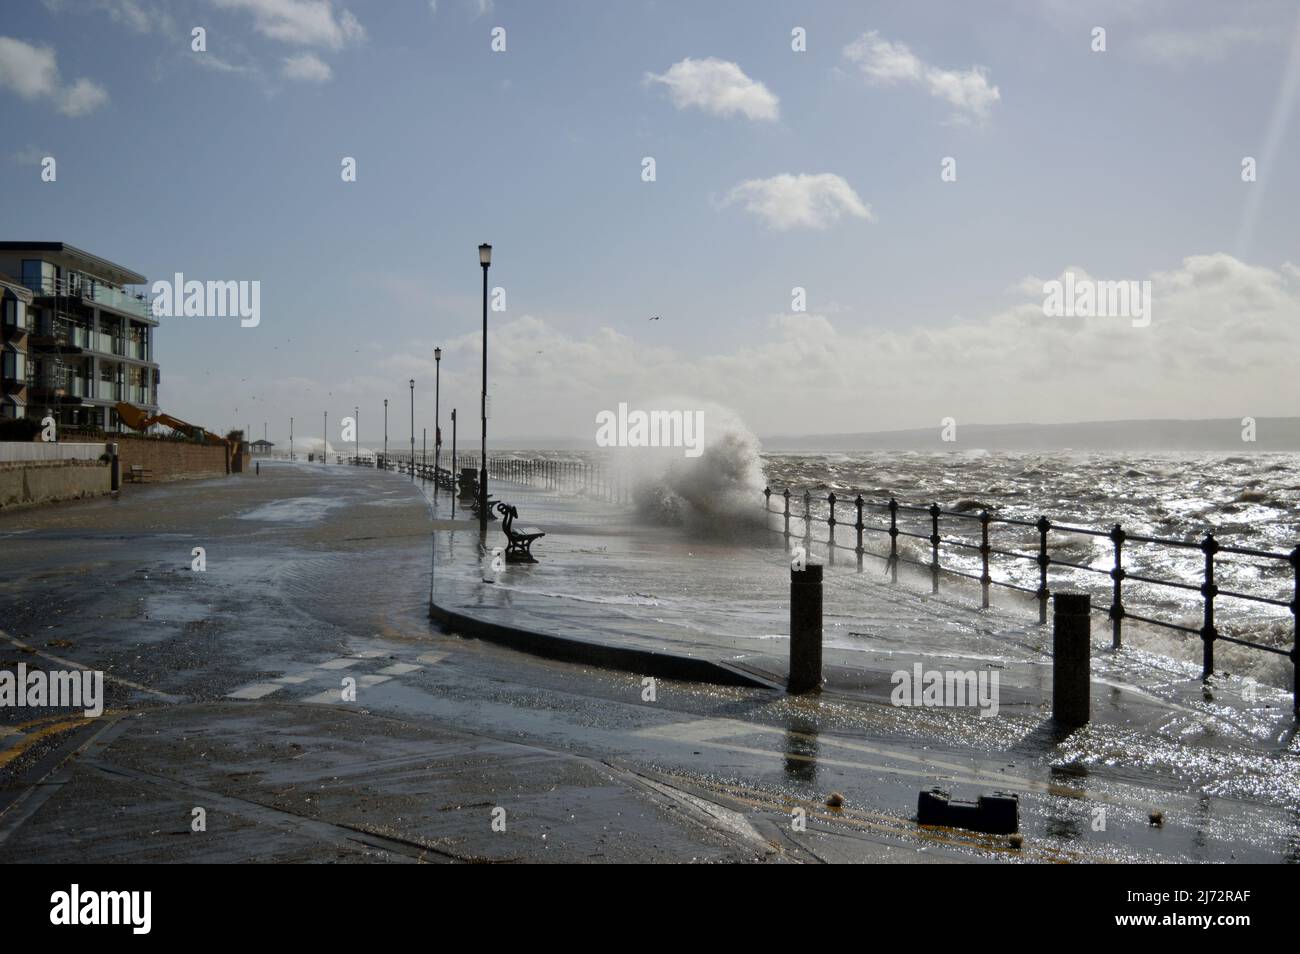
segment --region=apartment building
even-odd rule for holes
[[[3,292],[3,403],[0,410],[5,416],[52,417],[63,427],[122,430],[113,406],[122,400],[153,414],[158,412],[159,367],[153,360],[154,333],[159,323],[152,314],[143,275],[62,242],[0,242],[0,288]]]

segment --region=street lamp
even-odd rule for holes
[[[359,406],[354,406],[354,439],[356,455],[356,464],[360,466],[359,439]]]
[[[384,399],[384,423],[383,446],[383,465],[386,470],[387,468],[388,457],[387,452],[387,444],[388,440],[387,425],[388,399]]]
[[[434,352],[435,360],[435,473],[439,467],[441,438],[440,425],[440,372],[441,347],[436,347]],[[435,480],[435,494],[437,489],[437,485]]]
[[[293,431],[294,419],[291,415],[290,422],[289,436],[290,452],[290,461],[294,460],[293,445]]]
[[[414,434],[414,401],[413,397],[414,387],[414,379],[409,379],[410,395],[410,464],[409,468],[412,481],[415,481],[414,458],[414,451],[415,447]]]
[[[488,287],[488,273],[491,262],[492,245],[484,243],[479,246],[479,256],[483,274],[482,323],[483,332],[482,353],[481,425],[482,429],[479,486],[479,512],[481,532],[485,534],[488,518],[487,462],[486,451],[487,409],[487,356],[488,352],[487,329]]]
[[[328,463],[326,450],[328,441],[327,437],[328,431],[328,411],[324,411],[323,426],[322,461],[323,465]]]

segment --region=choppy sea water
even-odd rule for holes
[[[763,487],[771,487],[770,510],[779,514],[785,506],[781,491],[791,489],[792,533],[802,536],[803,492],[812,494],[813,539],[824,549],[829,492],[836,494],[837,544],[853,547],[854,497],[927,507],[932,503],[974,517],[985,507],[995,517],[1034,521],[1044,515],[1054,524],[1108,531],[1117,523],[1129,534],[1197,544],[1211,531],[1219,544],[1287,555],[1300,543],[1300,454],[1163,454],[1044,452],[954,452],[764,453],[750,435],[731,433],[715,437],[702,457],[694,460],[622,450],[603,457],[634,486],[637,506],[646,522],[678,521],[705,532],[722,532],[750,519],[780,529],[783,519],[764,515]],[[1215,560],[1216,585],[1223,590],[1275,600],[1276,604],[1256,603],[1221,594],[1216,600],[1215,621],[1220,633],[1289,652],[1294,640],[1294,620],[1288,605],[1295,596],[1295,570],[1287,560],[1221,553]],[[1128,541],[1123,548],[1126,573],[1182,585],[1169,587],[1127,578],[1123,585],[1125,611],[1198,630],[1203,620],[1204,556],[1200,549]],[[1083,589],[1093,594],[1094,605],[1110,604],[1114,549],[1110,538],[1054,531],[1049,534],[1050,589]],[[992,578],[1032,590],[1038,586],[1036,529],[992,524],[990,546],[1030,558],[992,557]],[[888,552],[888,513],[866,507],[864,545],[872,553]],[[982,565],[977,551],[944,544],[939,558],[943,567],[978,576]],[[979,544],[979,521],[943,516],[940,534]],[[931,556],[928,540],[903,536],[899,545],[903,557],[927,564]],[[900,519],[900,528],[929,536],[929,516],[917,514]],[[1279,675],[1292,669],[1288,660],[1273,656],[1264,669]],[[1194,634],[1170,632],[1170,639],[1198,641]],[[587,455],[548,453],[548,457],[570,459]],[[1259,650],[1247,650],[1251,670]]]
[[[772,510],[784,510],[781,490],[792,488],[791,512],[803,513],[805,489],[813,494],[813,521],[826,519],[828,493],[837,494],[837,521],[853,523],[855,496],[925,506],[931,503],[975,516],[986,507],[993,516],[1032,521],[1045,515],[1052,523],[1107,531],[1118,523],[1126,533],[1197,544],[1211,531],[1219,544],[1288,555],[1300,542],[1300,454],[1277,454],[1250,456],[1039,453],[947,453],[893,452],[763,455],[765,481],[773,489]],[[1214,560],[1218,588],[1288,602],[1294,597],[1295,571],[1286,560],[1220,553]],[[1294,624],[1288,608],[1220,596],[1216,601],[1216,625],[1224,632],[1274,647],[1290,649]],[[1123,567],[1132,574],[1199,587],[1204,580],[1204,555],[1199,549],[1130,542],[1124,546]],[[1199,629],[1204,602],[1199,591],[1128,580],[1122,587],[1128,611]],[[1053,531],[1048,535],[1051,558],[1108,573],[1114,565],[1114,547],[1109,538]],[[1087,589],[1108,604],[1111,579],[1102,573],[1056,566],[1051,573],[1051,586]],[[1032,588],[1038,586],[1038,566],[1030,560],[994,556],[991,571],[994,578]],[[1035,529],[992,525],[991,546],[1033,556],[1040,536]],[[944,547],[941,565],[978,574],[981,559],[975,551]],[[979,522],[942,516],[941,532],[979,543]],[[926,541],[906,537],[900,546],[905,556],[928,562],[931,549]],[[899,522],[908,529],[929,534],[929,516],[916,515]],[[863,517],[867,525],[888,526],[888,514],[868,507]],[[887,546],[887,537],[867,535],[867,546]],[[837,540],[852,544],[854,535],[841,525]]]

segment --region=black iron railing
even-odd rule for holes
[[[549,490],[564,491],[584,494],[613,503],[629,503],[632,498],[631,486],[620,473],[600,463],[575,459],[565,460],[534,458],[488,457],[489,480],[505,480]],[[463,468],[479,471],[479,457],[475,455],[442,455],[449,467],[437,467],[418,459],[414,461],[415,476],[422,480],[435,480],[442,486],[451,486]],[[381,454],[373,457],[347,457],[349,464],[387,469],[410,474],[412,463],[404,456],[393,454],[386,458]]]
[[[602,463],[573,459],[562,460],[535,458],[489,458],[489,477],[537,487],[546,490],[566,491],[584,494],[613,503],[628,503],[632,500],[631,486],[620,473]]]
[[[892,497],[886,502],[865,500],[860,494],[850,500],[831,493],[815,499],[828,505],[824,515],[814,516],[812,492],[802,493],[802,513],[791,513],[791,490],[778,494],[778,509],[771,507],[771,487],[763,489],[766,512],[782,516],[785,539],[800,537],[811,544],[813,523],[824,523],[829,529],[826,543],[829,563],[834,565],[836,551],[853,551],[859,572],[866,556],[885,560],[892,582],[897,582],[899,564],[912,564],[929,573],[932,593],[938,593],[941,575],[963,577],[980,583],[983,607],[989,607],[991,586],[999,586],[1031,594],[1038,602],[1039,624],[1048,622],[1049,568],[1060,567],[1110,577],[1110,602],[1093,605],[1110,618],[1113,648],[1121,648],[1124,621],[1131,620],[1197,636],[1202,640],[1202,675],[1207,679],[1214,671],[1214,644],[1221,641],[1289,658],[1293,665],[1293,711],[1300,718],[1300,618],[1300,545],[1285,553],[1222,544],[1211,531],[1195,542],[1128,533],[1119,523],[1107,530],[1056,523],[1044,515],[1032,520],[995,516],[983,508],[978,513],[902,504]],[[1225,598],[1282,608],[1291,612],[1292,648],[1288,650],[1224,632],[1216,622],[1216,601]],[[1235,556],[1290,565],[1290,598],[1271,598],[1218,585],[1216,560]],[[1199,627],[1134,611],[1125,604],[1125,583],[1138,583],[1200,594],[1202,614]],[[1134,544],[1202,553],[1200,581],[1193,583],[1134,573],[1124,567],[1126,547]],[[1105,567],[1075,562],[1052,554],[1052,541],[1071,534],[1110,540],[1113,560]],[[1037,587],[992,577],[994,557],[1037,563]],[[990,530],[997,526],[1036,531],[1036,553],[991,545]],[[941,563],[942,547],[979,554],[980,573]],[[837,507],[847,504],[853,508],[853,546],[838,542],[836,528],[846,525],[837,518]],[[899,537],[918,539],[929,545],[929,560],[919,560],[900,553]],[[978,525],[978,541],[950,532],[944,536],[942,520]],[[888,553],[877,553],[864,544],[868,533],[888,536]],[[867,522],[864,513],[888,514],[888,525]],[[791,519],[802,525],[802,534],[791,532]],[[921,529],[910,529],[919,520]]]

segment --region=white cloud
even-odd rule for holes
[[[60,93],[58,109],[69,117],[78,117],[89,114],[108,102],[109,97],[107,91],[100,85],[89,79],[81,78]]]
[[[869,31],[845,47],[843,53],[871,82],[882,85],[892,85],[904,82],[919,85],[931,95],[948,103],[956,110],[952,118],[962,121],[987,119],[993,105],[1000,100],[1000,90],[989,82],[988,69],[976,65],[967,70],[950,70],[926,64],[905,43],[886,40],[876,31]]]
[[[844,55],[858,65],[863,74],[874,81],[886,84],[907,80],[914,81],[921,80],[926,65],[904,44],[891,42],[880,37],[878,31],[870,31],[845,47]]]
[[[82,0],[74,7],[78,12],[95,11],[106,11],[113,21],[124,24],[137,33],[146,34],[157,30],[163,33],[174,32],[175,26],[172,17],[164,5],[166,0],[159,2],[146,2],[142,0]],[[70,6],[68,0],[44,0],[44,4],[53,14],[61,13]]]
[[[33,145],[29,145],[11,153],[10,158],[13,163],[20,165],[37,165],[41,163],[44,158],[50,155],[49,151],[43,150]]]
[[[332,77],[332,69],[314,53],[305,53],[284,58],[282,73],[285,77],[291,80],[320,83],[328,82]]]
[[[206,52],[201,55],[193,57],[192,61],[203,68],[223,73],[253,76],[259,75],[260,71],[257,66],[250,64],[237,64],[217,56],[211,52]]]
[[[1236,49],[1269,43],[1285,36],[1279,32],[1257,27],[1219,26],[1214,28],[1158,31],[1142,36],[1136,44],[1138,52],[1147,58],[1168,65],[1175,66],[1193,62],[1220,62]]]
[[[55,52],[52,47],[38,47],[13,38],[0,36],[0,85],[16,92],[24,98],[29,100],[57,94],[59,85],[59,78]]]
[[[254,17],[254,28],[263,36],[284,42],[336,50],[365,39],[365,29],[350,11],[341,8],[336,14],[332,0],[213,0],[217,6],[228,9],[250,11]]]
[[[1128,319],[1062,319],[1043,316],[1041,283],[1008,308],[970,320],[930,320],[894,330],[864,316],[781,315],[728,350],[709,354],[657,344],[654,334],[637,326],[637,337],[607,327],[586,335],[569,335],[558,324],[527,316],[494,327],[494,334],[513,345],[493,351],[497,434],[592,435],[594,411],[669,393],[744,409],[746,421],[758,433],[852,432],[932,425],[950,414],[970,423],[1054,422],[1152,417],[1195,418],[1289,415],[1300,400],[1300,381],[1293,372],[1294,355],[1300,351],[1300,288],[1273,269],[1250,265],[1221,253],[1188,257],[1167,271],[1114,278],[1151,279],[1155,304],[1151,326],[1136,329]],[[443,340],[442,393],[477,394],[480,331],[469,329],[462,336]],[[378,380],[433,374],[430,343],[407,349]],[[674,319],[666,313],[656,332]]]
[[[108,101],[108,94],[102,86],[88,78],[81,78],[70,86],[64,86],[60,78],[55,51],[50,46],[40,47],[9,37],[0,37],[0,88],[10,89],[26,100],[52,99],[59,111],[68,116],[79,117],[95,110]]]
[[[747,76],[736,63],[710,58],[695,61],[689,57],[673,65],[663,74],[646,73],[646,83],[659,83],[668,87],[670,98],[678,109],[696,107],[719,116],[729,116],[739,113],[753,120],[775,120],[779,118],[779,100],[763,83]]]
[[[824,229],[846,215],[871,221],[876,217],[843,177],[830,173],[816,174],[783,174],[764,179],[749,179],[733,187],[723,204],[743,203],[745,208],[773,229],[809,228]]]

